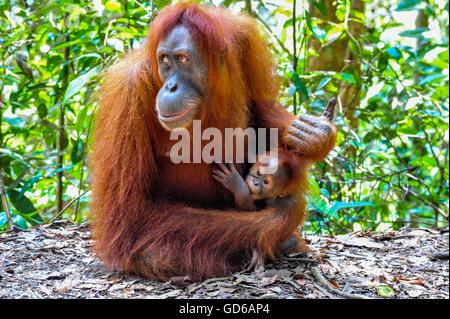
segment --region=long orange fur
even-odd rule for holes
[[[132,52],[106,71],[104,83],[101,88],[95,133],[94,149],[91,160],[92,176],[92,202],[94,251],[109,267],[152,279],[167,280],[170,276],[189,275],[194,280],[229,274],[236,266],[231,261],[235,253],[256,248],[273,258],[277,244],[292,235],[304,218],[309,164],[324,157],[330,149],[326,145],[311,157],[303,157],[297,187],[298,198],[284,206],[253,212],[238,211],[232,207],[233,199],[230,193],[212,178],[210,165],[204,163],[194,164],[172,164],[166,155],[175,141],[169,141],[169,132],[163,129],[156,118],[155,99],[162,82],[158,75],[156,51],[159,42],[179,23],[188,28],[208,66],[208,94],[205,98],[204,108],[199,117],[202,121],[202,127],[231,128],[263,127],[280,129],[282,142],[285,129],[296,118],[277,104],[279,85],[274,60],[254,19],[248,16],[234,14],[224,9],[202,6],[195,3],[183,2],[164,8],[150,26],[146,46]],[[237,167],[242,173],[245,167],[241,165]]]

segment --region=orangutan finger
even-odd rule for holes
[[[306,114],[301,114],[300,116],[299,114],[298,120],[302,122],[305,122],[312,126],[316,126],[320,125],[321,121],[318,117]]]
[[[296,150],[298,150],[300,151],[308,149],[309,145],[305,140],[297,138],[297,137],[291,134],[289,134],[285,137],[285,141],[287,145]]]
[[[230,172],[226,165],[223,163],[217,163],[224,173],[228,175],[229,173],[230,175]]]
[[[308,137],[309,136],[307,132],[301,130],[301,129],[293,127],[288,127],[288,129],[287,129],[289,134],[294,136],[298,139],[302,140],[306,140]]]
[[[219,170],[212,170],[212,173],[222,178],[225,178],[226,174],[225,176],[225,173]]]
[[[312,126],[305,122],[295,120],[295,121],[292,122],[292,126],[294,129],[292,132],[296,129],[301,131],[309,135],[321,135],[322,133],[319,127]]]
[[[337,101],[335,97],[333,97],[328,103],[326,108],[322,115],[324,117],[331,122],[333,121],[334,117],[335,107],[337,103]]]
[[[233,163],[228,163],[228,168],[230,171],[231,172],[236,172],[236,171],[235,167]]]
[[[221,183],[222,183],[222,178],[217,175],[213,174],[212,173],[212,177],[217,181]]]

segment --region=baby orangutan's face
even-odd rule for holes
[[[289,182],[289,175],[288,168],[280,162],[277,156],[271,156],[265,155],[260,157],[258,161],[252,166],[246,178],[246,182],[250,190],[251,194],[253,200],[257,200],[282,197],[285,189]]]

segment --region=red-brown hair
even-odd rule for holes
[[[211,123],[220,123],[235,124],[227,127],[246,127],[247,117],[239,118],[235,114],[246,114],[248,110],[248,102],[253,101],[259,104],[275,103],[278,97],[279,89],[279,84],[276,74],[276,65],[272,54],[268,48],[256,21],[246,14],[237,14],[218,8],[202,6],[194,2],[181,2],[162,9],[158,16],[152,23],[149,30],[146,47],[149,55],[156,84],[160,88],[162,83],[159,77],[156,51],[159,43],[175,26],[182,25],[188,29],[206,62],[208,73],[209,94],[207,104],[212,105],[221,105],[221,107],[209,108],[207,113],[203,113],[202,121],[207,125]],[[232,119],[236,123],[229,123]]]
[[[204,6],[195,3],[181,2],[163,9],[150,26],[146,46],[129,54],[105,73],[105,80],[100,91],[99,108],[96,121],[94,149],[91,160],[92,184],[91,208],[94,218],[93,228],[94,250],[109,267],[155,279],[166,279],[171,276],[188,274],[195,280],[208,277],[226,275],[233,269],[229,258],[238,251],[248,251],[256,248],[272,257],[277,244],[291,235],[303,220],[305,206],[306,176],[299,185],[298,197],[283,208],[271,208],[256,212],[244,212],[231,209],[232,198],[226,190],[212,179],[208,164],[173,164],[163,158],[171,144],[168,131],[162,128],[157,118],[155,100],[162,83],[157,71],[156,54],[158,43],[179,23],[189,29],[207,63],[209,90],[207,105],[200,114],[205,127],[274,127],[284,130],[295,118],[276,103],[279,87],[274,60],[255,20],[245,14],[237,15],[223,9]],[[305,176],[309,162],[304,160],[300,169]],[[198,208],[211,203],[215,209]]]

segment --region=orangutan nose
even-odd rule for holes
[[[176,81],[168,81],[166,85],[166,86],[168,90],[168,91],[172,93],[176,91],[178,87],[178,85]]]

